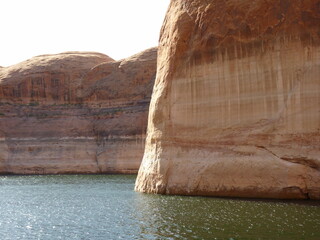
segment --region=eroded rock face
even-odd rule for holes
[[[67,52],[53,55],[42,55],[34,57],[18,64],[1,69],[0,74],[0,101],[3,102],[20,103],[20,104],[33,102],[49,104],[70,103],[76,103],[81,100],[77,97],[77,91],[84,77],[90,69],[99,64],[106,62],[114,62],[114,60],[103,54],[92,52]]]
[[[320,199],[320,28],[320,0],[276,0],[238,1],[172,0],[161,32],[158,61],[158,71],[150,107],[147,138],[145,152],[136,183],[136,191],[173,194],[268,198],[303,198]]]
[[[157,49],[153,48],[127,59],[115,61],[105,55],[97,53],[68,53],[40,56],[10,67],[0,69],[0,131],[0,173],[27,174],[87,173],[137,173],[143,154],[147,121],[147,115],[153,83],[155,78]]]

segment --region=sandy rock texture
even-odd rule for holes
[[[170,194],[266,198],[301,199],[320,199],[320,24],[320,0],[243,0],[213,1],[197,0],[172,0],[161,33],[158,56],[158,71],[150,106],[145,154],[139,172],[135,189],[142,192]]]
[[[99,53],[71,52],[53,55],[47,55],[39,56],[13,66],[0,69],[0,174],[49,174],[72,173],[137,173],[143,154],[149,104],[156,71],[157,48],[152,48],[126,59],[115,61],[109,57]]]
[[[1,69],[0,74],[0,102],[25,103],[35,102],[48,104],[69,103],[75,103],[80,100],[77,96],[77,89],[81,86],[82,80],[88,72],[95,66],[104,62],[114,62],[114,60],[106,55],[93,52],[67,52],[63,53],[50,55],[43,55],[37,56],[23,62]]]

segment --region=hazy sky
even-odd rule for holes
[[[0,50],[0,66],[8,66],[22,61],[37,55],[63,52],[66,51],[97,51],[108,55],[117,60],[134,54],[143,50],[157,45],[161,26],[170,0],[0,0],[0,21],[1,25]]]

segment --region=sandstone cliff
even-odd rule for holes
[[[97,53],[73,52],[51,55],[39,56],[13,66],[0,69],[0,173],[27,174],[88,173],[137,173],[143,155],[145,134],[147,122],[147,115],[153,84],[155,78],[157,49],[153,48],[126,59],[115,61],[105,55]]]
[[[51,55],[42,55],[34,57],[28,60],[6,68],[2,68],[0,72],[0,102],[25,103],[35,102],[49,104],[70,103],[74,103],[78,100],[76,91],[80,86],[82,80],[89,70],[95,66],[104,62],[114,62],[114,60],[103,54],[91,52],[68,52],[64,53]]]
[[[145,152],[136,183],[136,191],[172,194],[271,198],[303,198],[320,199],[320,4],[320,0],[243,0],[213,1],[197,0],[172,0],[161,33],[158,56],[158,71],[150,106],[146,147]]]

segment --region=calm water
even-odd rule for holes
[[[265,201],[251,201],[230,199],[149,195],[133,192],[135,176],[83,175],[81,176],[0,176],[0,239],[4,240],[27,239],[166,239],[320,239],[320,204],[313,202],[287,202]]]

